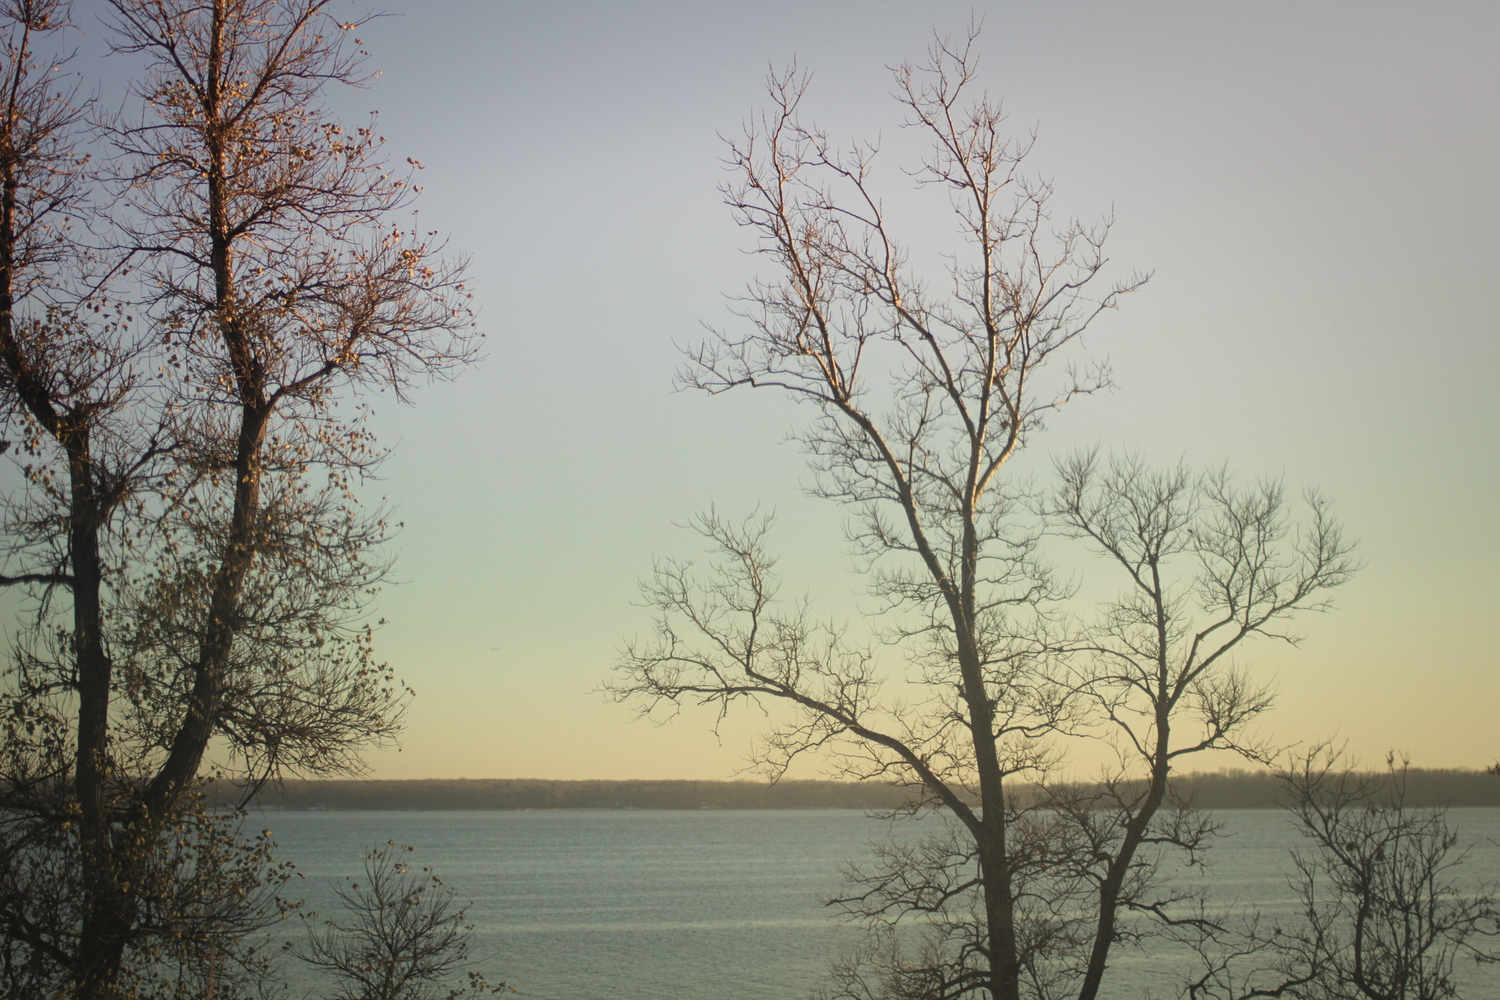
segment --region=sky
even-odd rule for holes
[[[762,718],[741,713],[714,733],[705,711],[656,726],[600,695],[624,642],[651,629],[636,587],[658,557],[697,555],[698,539],[678,526],[711,505],[729,514],[774,508],[786,584],[835,614],[859,614],[861,579],[849,571],[840,511],[809,497],[802,453],[785,439],[809,413],[768,392],[709,397],[675,389],[683,348],[735,323],[728,301],[760,267],[722,200],[724,141],[765,105],[765,73],[792,60],[813,74],[805,111],[839,141],[884,137],[892,154],[876,176],[897,214],[943,211],[904,175],[888,66],[921,58],[934,33],[959,34],[980,17],[980,84],[1005,102],[1015,130],[1039,135],[1029,168],[1053,181],[1060,213],[1115,217],[1108,250],[1116,277],[1149,270],[1151,282],[1090,333],[1089,351],[1112,362],[1119,388],[1069,409],[1034,444],[1036,462],[1081,446],[1133,450],[1152,463],[1219,467],[1323,490],[1360,544],[1366,568],[1337,594],[1336,612],[1299,619],[1302,646],[1255,645],[1240,659],[1280,691],[1265,728],[1282,744],[1336,736],[1368,763],[1395,749],[1423,767],[1481,767],[1499,758],[1500,654],[1494,638],[1500,554],[1500,319],[1500,7],[1490,2],[1257,4],[986,2],[617,3],[412,1],[359,29],[377,76],[364,89],[329,94],[330,107],[352,122],[374,109],[393,158],[422,161],[419,225],[448,234],[450,252],[468,257],[486,357],[455,381],[418,390],[410,407],[376,397],[377,430],[395,451],[365,495],[388,498],[402,523],[395,580],[376,600],[380,653],[415,690],[401,747],[369,756],[372,777],[727,778],[739,773]],[[87,2],[75,17],[91,47],[102,33]]]

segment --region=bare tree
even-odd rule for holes
[[[0,219],[0,277],[8,281],[0,342],[6,415],[21,434],[28,491],[10,502],[7,540],[18,571],[3,580],[37,593],[36,630],[18,652],[5,702],[10,718],[3,792],[30,815],[39,838],[62,825],[81,901],[69,920],[33,922],[24,894],[6,897],[31,949],[62,969],[79,998],[117,996],[128,961],[153,962],[158,944],[184,932],[155,923],[145,888],[170,861],[173,826],[190,806],[206,767],[254,787],[286,771],[319,773],[357,768],[362,749],[390,738],[399,725],[402,688],[374,658],[363,608],[384,572],[382,512],[362,508],[353,490],[381,456],[358,411],[340,406],[340,391],[385,387],[401,398],[413,381],[450,372],[473,355],[462,263],[446,262],[424,236],[394,228],[389,215],[415,195],[409,177],[387,170],[374,126],[345,130],[318,106],[322,87],[360,82],[360,54],[326,0],[121,0],[113,3],[117,50],[147,61],[137,92],[143,116],[103,123],[115,171],[110,212],[93,214],[94,228],[115,233],[117,292],[91,291],[82,319],[55,310],[21,319],[21,290],[67,278],[42,266],[61,257],[39,238],[59,230],[27,221],[77,206],[65,169],[81,162],[64,134],[77,115],[21,70],[27,33],[51,23],[59,4],[17,3],[9,126],[0,157],[14,205]],[[206,765],[215,738],[231,756]],[[63,594],[70,605],[65,627],[54,612]]]
[[[1170,922],[1176,900],[1160,894],[1153,874],[1160,849],[1194,849],[1208,829],[1186,811],[1165,808],[1165,779],[1180,754],[1213,747],[1242,748],[1240,730],[1266,702],[1228,663],[1228,649],[1319,599],[1348,572],[1347,550],[1319,502],[1304,541],[1286,542],[1286,512],[1276,489],[1237,492],[1223,479],[1176,481],[1120,466],[1097,482],[1092,462],[1073,463],[1050,501],[1009,476],[1007,465],[1056,409],[1109,383],[1108,369],[1083,363],[1079,341],[1096,318],[1146,279],[1101,287],[1107,224],[1054,223],[1050,187],[1021,169],[1031,141],[1008,138],[998,103],[974,98],[973,31],[961,47],[939,40],[925,65],[894,71],[906,126],[928,137],[932,152],[911,174],[950,208],[964,241],[948,255],[943,295],[932,291],[894,234],[874,185],[875,148],[839,149],[798,115],[807,80],[791,72],[770,79],[771,111],[730,146],[727,201],[772,269],[739,300],[747,332],[720,334],[692,352],[686,384],[714,393],[745,385],[778,389],[820,411],[802,438],[818,476],[814,494],[851,507],[850,540],[884,612],[864,645],[839,625],[817,621],[807,602],[780,602],[764,517],[735,524],[712,513],[695,523],[718,557],[705,575],[683,561],[662,561],[644,593],[659,615],[653,640],[626,648],[612,693],[648,714],[698,702],[725,712],[736,702],[790,706],[794,716],[767,734],[756,761],[775,776],[801,753],[824,751],[851,777],[892,781],[912,789],[911,811],[940,810],[951,819],[945,832],[913,846],[891,847],[870,867],[851,870],[850,892],[835,902],[875,931],[870,947],[838,970],[838,997],[1097,997],[1111,946],[1143,931],[1118,919],[1132,909]],[[1133,575],[1133,589],[1093,627],[1070,622],[1062,602],[1071,594],[1042,557],[1044,513],[1063,531],[1088,538]],[[1103,735],[1122,735],[1122,773],[1087,794],[1047,785],[1066,735]],[[1199,565],[1197,583],[1156,575],[1176,556]],[[1199,731],[1177,743],[1172,726],[1192,714]],[[1048,789],[1041,797],[1019,794],[1036,782]],[[1191,626],[1194,598],[1207,618]]]
[[[1048,514],[1062,532],[1083,540],[1125,576],[1126,590],[1103,608],[1070,652],[1072,683],[1103,720],[1119,756],[1119,768],[1093,788],[1059,790],[1050,801],[1083,822],[1097,823],[1101,812],[1109,817],[1109,849],[1092,844],[1088,856],[1100,859],[1090,876],[1098,897],[1092,948],[1081,995],[1098,995],[1110,943],[1122,937],[1118,919],[1123,910],[1143,910],[1173,921],[1164,900],[1132,894],[1126,887],[1155,866],[1141,851],[1166,843],[1195,854],[1210,828],[1175,814],[1169,831],[1152,825],[1169,796],[1168,777],[1185,757],[1211,750],[1230,750],[1269,764],[1269,749],[1256,741],[1248,726],[1273,703],[1271,692],[1231,660],[1236,648],[1258,635],[1296,643],[1285,622],[1295,612],[1328,609],[1327,591],[1345,582],[1355,567],[1350,548],[1323,497],[1306,494],[1307,520],[1293,523],[1281,485],[1267,482],[1241,490],[1224,471],[1198,476],[1183,468],[1155,473],[1133,458],[1116,459],[1101,471],[1094,456],[1077,456],[1059,465],[1059,481]]]
[[[467,909],[454,906],[455,894],[430,867],[414,873],[402,856],[415,848],[391,843],[364,856],[364,880],[335,890],[348,914],[344,923],[329,918],[322,927],[311,930],[305,950],[289,943],[286,949],[313,967],[331,975],[338,984],[331,1000],[426,1000],[440,996],[448,1000],[514,991],[503,983],[492,985],[475,968],[469,953],[470,925],[465,924]]]
[[[1293,870],[1288,882],[1296,894],[1300,920],[1277,922],[1268,930],[1255,921],[1241,938],[1207,935],[1199,943],[1206,970],[1188,989],[1189,995],[1204,1000],[1247,1000],[1254,997],[1285,997],[1294,1000],[1439,1000],[1462,995],[1453,970],[1459,958],[1480,963],[1500,962],[1500,908],[1495,885],[1457,877],[1468,853],[1443,809],[1411,807],[1406,801],[1407,760],[1388,756],[1384,774],[1357,773],[1333,746],[1321,744],[1286,759],[1279,772],[1292,822],[1308,847],[1292,851]]]

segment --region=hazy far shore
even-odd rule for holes
[[[630,809],[890,809],[904,801],[904,790],[876,783],[787,780],[772,785],[763,781],[474,779],[423,779],[415,780],[298,780],[260,790],[251,807],[276,810],[437,810]],[[1207,809],[1274,808],[1280,805],[1278,781],[1270,774],[1245,771],[1189,774],[1175,780],[1175,788],[1198,807]],[[1480,770],[1413,769],[1407,774],[1406,803],[1414,806],[1500,807],[1500,777]],[[224,787],[216,797],[227,799],[234,793]]]

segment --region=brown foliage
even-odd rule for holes
[[[404,690],[374,657],[362,610],[384,573],[382,512],[363,509],[353,491],[382,453],[341,393],[377,386],[402,397],[417,380],[453,373],[474,351],[461,262],[445,261],[429,236],[402,231],[389,217],[415,194],[408,178],[390,173],[372,126],[345,130],[318,106],[323,87],[359,82],[362,54],[324,0],[112,1],[115,50],[144,64],[134,90],[141,114],[96,121],[109,168],[87,173],[81,109],[32,66],[31,35],[62,23],[61,3],[14,4],[8,57],[9,115],[0,128],[0,166],[7,200],[0,219],[0,398],[29,488],[8,500],[5,540],[16,571],[3,580],[37,594],[35,626],[22,640],[5,694],[4,786],[9,806],[28,818],[8,835],[61,853],[79,897],[67,921],[34,922],[24,892],[6,892],[1,901],[18,938],[84,997],[115,996],[125,970],[202,920],[152,921],[146,892],[206,771],[256,786],[282,774],[357,770],[361,751],[397,732]],[[101,239],[86,248],[70,244],[56,217],[80,215]],[[228,755],[207,764],[211,743]]]

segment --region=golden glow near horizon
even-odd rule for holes
[[[374,777],[721,778],[733,775],[763,719],[743,712],[711,734],[711,715],[689,712],[667,727],[639,721],[597,693],[623,640],[651,627],[635,589],[657,555],[697,555],[698,539],[673,527],[712,504],[729,514],[774,507],[787,591],[842,617],[858,613],[860,582],[844,553],[840,512],[799,492],[811,477],[785,434],[811,414],[770,393],[674,393],[679,346],[736,323],[727,302],[758,266],[719,198],[721,142],[762,106],[765,69],[794,57],[815,75],[806,108],[838,140],[881,137],[890,210],[934,246],[951,234],[900,172],[905,139],[884,66],[920,57],[933,29],[963,32],[972,11],[984,17],[982,83],[1005,98],[1015,130],[1039,129],[1031,168],[1054,180],[1059,211],[1116,220],[1108,253],[1119,273],[1154,271],[1152,282],[1097,325],[1089,349],[1114,363],[1119,390],[1069,405],[1036,440],[1029,468],[1044,472],[1050,450],[1131,448],[1153,463],[1227,464],[1241,475],[1321,487],[1362,547],[1367,569],[1336,595],[1337,612],[1299,618],[1300,648],[1262,641],[1241,658],[1281,690],[1268,734],[1285,744],[1338,735],[1369,764],[1395,748],[1421,767],[1481,767],[1499,756],[1500,661],[1492,637],[1500,540],[1495,232],[1500,221],[1500,81],[1493,56],[1500,6],[1227,5],[993,3],[871,4],[847,0],[811,5],[400,3],[361,33],[381,76],[366,90],[329,96],[347,118],[377,108],[392,157],[422,160],[421,226],[451,234],[451,248],[470,256],[489,359],[456,382],[419,391],[415,409],[377,398],[379,433],[396,451],[366,495],[388,495],[402,522],[397,580],[379,599],[380,652],[417,691],[403,748],[371,757]],[[1085,745],[1072,764],[1087,773],[1103,758]]]

